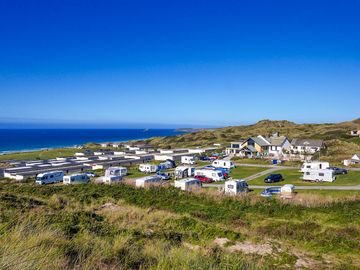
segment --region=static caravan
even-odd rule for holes
[[[194,167],[182,166],[178,166],[180,167],[176,167],[175,172],[175,179],[180,179],[190,177],[195,175],[195,169]]]
[[[186,179],[176,180],[175,183],[174,182],[176,188],[180,188],[181,190],[188,191],[200,189],[202,188],[202,184],[201,181],[198,180],[193,178],[188,178]]]
[[[36,176],[36,180],[35,183],[41,185],[46,184],[57,183],[63,181],[64,174],[63,171],[53,171],[51,172],[41,173]]]
[[[90,181],[90,179],[88,175],[84,173],[85,174],[76,174],[65,176],[64,175],[63,182],[65,184],[72,184],[89,183]]]
[[[313,170],[305,171],[303,176],[303,180],[307,181],[326,182],[332,182],[336,180],[336,177],[333,170],[328,169],[325,169],[321,170]]]
[[[158,171],[158,167],[157,165],[147,164],[140,164],[139,167],[139,171],[146,173],[154,173]]]
[[[212,166],[219,168],[224,168],[231,169],[235,167],[234,163],[230,160],[215,160],[214,162],[213,160]]]
[[[225,194],[234,195],[236,195],[240,193],[247,192],[249,191],[249,187],[247,182],[244,180],[230,180],[225,182],[225,186],[224,190]]]
[[[196,169],[195,172],[195,176],[200,175],[200,176],[204,176],[210,178],[214,181],[223,181],[225,179],[224,174],[220,171],[208,169]]]
[[[327,162],[304,162],[301,168],[301,172],[306,172],[310,170],[321,170],[326,169],[330,167],[330,164]]]
[[[192,156],[181,156],[181,163],[183,164],[187,164],[191,165],[195,164],[195,158]]]
[[[127,168],[121,167],[111,167],[107,169],[106,168],[104,179],[103,177],[103,182],[108,184],[115,183],[116,183],[122,180],[122,177],[126,175],[127,173]]]
[[[155,176],[150,176],[136,179],[135,182],[136,187],[144,187],[149,186],[153,184],[159,183],[163,180],[162,179],[160,176],[154,175]]]

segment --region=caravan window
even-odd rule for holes
[[[319,173],[319,176],[324,176],[324,173]]]
[[[228,185],[229,190],[230,189],[234,189],[234,185]]]
[[[218,176],[221,177],[222,177],[222,173],[218,173]]]
[[[51,175],[50,178],[53,178],[54,176],[55,175]]]
[[[306,172],[306,175],[310,175],[310,172]]]

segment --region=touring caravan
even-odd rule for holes
[[[72,184],[89,183],[90,181],[90,180],[89,176],[85,173],[83,174],[76,174],[65,176],[64,175],[63,182],[65,184]]]
[[[236,195],[240,193],[247,192],[249,191],[249,187],[247,182],[244,180],[230,180],[225,182],[225,186],[224,190],[225,194],[232,195]]]
[[[201,181],[198,180],[193,178],[189,178],[185,179],[177,180],[175,182],[175,186],[176,188],[180,188],[181,190],[188,191],[200,189],[202,188],[202,184]]]
[[[195,169],[194,167],[182,166],[178,166],[180,167],[176,167],[174,174],[175,174],[175,179],[180,179],[190,177],[195,175]]]
[[[103,177],[103,182],[108,184],[115,183],[116,183],[122,180],[122,177],[126,175],[127,173],[127,168],[123,167],[111,167],[107,169],[106,168],[104,179]]]
[[[139,178],[135,180],[135,183],[136,187],[144,187],[149,186],[156,183],[160,183],[162,180],[163,179],[159,176],[155,175],[156,176],[151,176]]]
[[[303,163],[302,167],[301,168],[301,172],[304,172],[302,173],[312,170],[321,170],[326,169],[330,167],[330,164],[327,162],[321,162],[315,161],[317,162],[307,162]]]
[[[332,182],[336,180],[336,176],[334,175],[334,171],[329,169],[324,169],[322,170],[313,170],[305,171],[303,175],[303,180],[306,181],[327,182]]]
[[[158,167],[157,165],[147,164],[140,164],[139,166],[139,170],[140,172],[149,173],[154,173],[158,171]]]
[[[230,160],[214,160],[212,164],[212,166],[216,167],[217,168],[222,168],[231,169],[235,167],[234,163]]]
[[[50,172],[47,172],[38,174],[36,177],[36,179],[35,183],[41,185],[46,184],[57,183],[63,181],[64,173],[61,171],[54,171]]]
[[[195,158],[192,156],[182,156],[181,159],[181,163],[184,164],[194,165],[195,163]]]
[[[214,181],[223,181],[225,178],[223,172],[215,170],[203,169],[196,169],[195,172],[195,176],[200,175],[200,176],[204,176],[210,178]]]

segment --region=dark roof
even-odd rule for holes
[[[302,146],[307,147],[305,146],[312,147],[322,147],[324,144],[323,140],[311,139],[293,139],[291,143],[294,146]]]

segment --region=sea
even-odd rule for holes
[[[173,129],[0,129],[0,153],[6,153],[28,151],[75,146],[92,142],[96,143],[107,142],[120,142],[132,140],[146,139],[148,138],[162,136],[172,136],[184,133]]]

